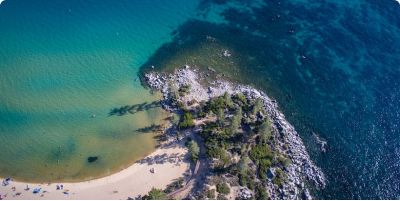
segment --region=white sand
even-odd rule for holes
[[[183,176],[190,166],[190,162],[187,155],[187,150],[181,141],[180,145],[175,143],[171,146],[164,146],[158,149],[143,160],[147,160],[156,157],[158,161],[164,161],[163,164],[136,163],[128,168],[117,173],[106,177],[90,181],[77,183],[52,183],[51,185],[45,184],[29,184],[31,190],[25,191],[27,183],[12,181],[6,186],[0,186],[0,193],[4,200],[15,199],[19,200],[34,199],[49,199],[53,200],[66,199],[114,199],[112,200],[134,198],[140,195],[145,195],[153,187],[161,189],[165,189],[167,185],[171,183],[176,179]],[[180,166],[176,166],[177,162],[171,163],[170,161],[175,159],[178,155],[180,159],[186,158],[180,162]],[[37,194],[33,194],[34,188],[42,188],[41,192]],[[63,190],[56,190],[56,184],[63,184]],[[63,193],[66,189],[70,190],[68,195]],[[155,169],[155,173],[150,172],[151,167]],[[21,192],[20,196],[14,196],[17,192]],[[16,187],[16,191],[12,191],[12,187]],[[5,193],[8,196],[4,197]],[[45,193],[42,191],[48,191]]]

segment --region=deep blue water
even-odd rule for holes
[[[167,60],[184,47],[185,51],[203,42],[206,35],[210,35],[232,51],[232,56],[238,63],[236,70],[216,66],[212,68],[222,71],[238,81],[248,84],[252,83],[273,98],[277,99],[282,110],[301,135],[313,160],[321,167],[328,180],[326,189],[311,192],[320,199],[400,199],[400,132],[399,128],[400,94],[399,84],[400,76],[400,4],[393,0],[367,1],[357,0],[351,1],[277,0],[271,1],[215,0],[162,2],[158,1],[105,1],[101,3],[90,1],[84,3],[77,1],[14,1],[19,3],[8,3],[7,0],[0,7],[0,23],[2,27],[0,32],[2,83],[1,94],[2,118],[8,117],[6,121],[0,121],[5,136],[4,128],[19,128],[18,133],[28,133],[21,124],[41,130],[29,121],[32,117],[44,117],[37,111],[67,111],[79,107],[91,114],[94,107],[107,114],[108,109],[128,104],[133,95],[126,95],[124,100],[118,100],[121,93],[109,95],[111,91],[126,85],[131,78],[127,75],[136,73],[140,66],[146,67],[155,60]],[[28,102],[21,101],[18,97],[30,97],[40,93],[54,100],[65,92],[71,93],[74,98],[91,91],[101,97],[90,103],[84,99],[73,99],[43,106],[40,96]],[[60,65],[67,76],[82,74],[92,82],[53,79],[60,73]],[[327,153],[320,153],[311,136],[313,132],[329,142]],[[123,87],[122,91],[142,91],[139,86]],[[17,82],[19,75],[31,81],[32,87],[26,87],[24,80]],[[37,80],[30,78],[37,76],[38,72],[47,72]],[[30,93],[16,93],[20,88]],[[69,16],[69,8],[77,13]],[[74,63],[74,68],[68,68],[70,62]],[[46,26],[39,26],[40,22],[46,22]],[[43,27],[53,27],[58,29],[43,29]],[[88,65],[95,69],[88,72]],[[69,88],[71,84],[79,89]],[[12,91],[3,86],[11,86]],[[91,53],[82,58],[85,52]],[[116,32],[122,39],[116,38]],[[109,100],[109,96],[117,97]],[[135,99],[136,102],[146,101]]]
[[[220,14],[229,22],[221,28],[232,34],[232,43],[238,48],[246,49],[247,53],[256,57],[258,63],[254,65],[243,65],[243,75],[258,79],[256,86],[266,90],[267,94],[277,99],[289,120],[300,133],[312,157],[325,173],[329,182],[327,188],[317,193],[319,198],[338,199],[400,199],[400,131],[399,126],[400,100],[400,6],[398,2],[390,0],[384,1],[351,1],[278,0],[274,1],[262,1],[261,5],[250,6],[243,1],[229,1],[244,6],[248,9],[231,7]],[[320,153],[313,143],[312,132],[327,140],[330,149],[325,153]],[[212,8],[225,5],[228,1],[202,1],[202,5],[205,15]],[[237,42],[240,37],[247,42]]]
[[[210,65],[235,80],[247,84],[253,84],[278,101],[281,109],[300,134],[312,158],[322,169],[329,182],[325,189],[311,191],[319,199],[400,199],[400,172],[399,168],[400,152],[399,108],[400,52],[399,46],[400,32],[400,5],[395,1],[324,1],[302,0],[272,1],[210,0],[203,0],[199,5],[198,10],[200,19],[194,19],[180,26],[173,41],[162,46],[146,64],[153,63],[168,65],[163,57],[175,60],[175,51],[184,56],[186,52],[200,52],[211,61],[220,61],[216,64],[200,63],[191,59],[180,62],[191,62],[200,66]],[[329,143],[327,153],[321,153],[312,136],[313,132]],[[231,50],[232,58],[228,62],[213,56],[222,52],[225,48]],[[206,34],[216,39],[213,45],[205,41]],[[209,19],[219,19],[222,23],[209,23]],[[201,51],[204,46],[210,47],[205,51]]]

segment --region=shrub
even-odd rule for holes
[[[228,105],[227,106],[229,111],[234,111],[236,109],[235,105],[231,104],[230,104]]]
[[[180,119],[178,115],[174,113],[171,118],[172,123],[175,124],[179,123]]]
[[[291,159],[287,158],[280,157],[279,156],[278,161],[282,166],[286,168],[288,166],[292,163]]]
[[[201,118],[202,118],[206,117],[206,113],[204,112],[199,112],[198,116]]]
[[[220,183],[216,185],[217,191],[219,193],[224,194],[228,194],[230,193],[230,189],[226,183]]]
[[[248,185],[249,189],[254,190],[255,186],[255,183],[253,179],[250,179],[248,183]]]
[[[259,162],[258,168],[259,166],[259,174],[261,179],[266,179],[267,175],[266,176],[266,172],[272,165],[272,164],[270,160],[272,159],[272,153],[268,145],[259,144],[255,146],[254,146],[250,152],[250,157],[255,163],[255,161],[259,161],[258,164]]]
[[[286,158],[283,164],[283,165],[285,168],[289,166],[291,163],[292,165],[292,160],[288,158],[287,159]]]
[[[287,149],[289,148],[287,144],[284,144],[283,147],[285,150],[289,150]]]
[[[251,129],[247,131],[247,134],[249,137],[253,137],[255,134],[252,129]]]
[[[248,183],[247,178],[243,177],[239,179],[239,185],[243,187],[245,187],[247,184]]]
[[[209,189],[208,191],[207,189],[206,196],[210,199],[214,199],[215,197],[215,189]]]
[[[219,200],[228,200],[228,199],[225,195],[221,194],[219,194],[217,198]]]
[[[213,147],[206,146],[208,147],[207,156],[212,157],[210,158],[214,158],[221,159],[227,157],[226,155],[226,151],[222,148],[218,146],[211,146]]]
[[[280,187],[282,186],[283,181],[286,176],[284,172],[281,169],[277,168],[276,169],[276,175],[274,179],[272,179],[272,182]]]
[[[247,100],[245,95],[241,94],[237,94],[232,97],[233,102],[237,103],[238,104],[242,104],[247,105]]]
[[[258,184],[256,190],[256,195],[255,195],[257,200],[267,200],[269,199],[269,195],[268,194],[267,189],[260,184]]]
[[[184,94],[188,92],[191,86],[192,85],[186,85],[182,86],[179,90],[179,92]]]
[[[207,112],[212,111],[214,113],[218,113],[216,112],[220,109],[225,110],[226,107],[224,98],[222,97],[217,97],[212,99],[211,99],[210,103],[205,107],[205,109]]]
[[[188,102],[188,105],[192,105],[196,103],[198,101],[196,99],[192,99],[192,100]]]
[[[178,103],[177,101],[177,106],[180,108],[182,108],[186,105],[182,102],[180,100]]]

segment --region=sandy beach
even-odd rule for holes
[[[30,190],[26,191],[27,183],[14,181],[9,181],[9,185],[0,187],[0,192],[4,200],[46,199],[55,200],[63,199],[67,200],[98,199],[114,199],[112,200],[133,198],[134,199],[139,195],[144,195],[148,193],[152,187],[164,189],[176,179],[182,177],[189,172],[190,164],[187,153],[187,149],[184,145],[184,142],[177,143],[175,142],[167,142],[151,154],[144,159],[121,171],[112,175],[102,178],[85,182],[73,183],[29,184]],[[39,193],[34,194],[32,190],[42,188]],[[63,189],[57,190],[57,186],[63,184]],[[149,171],[154,167],[155,173]],[[21,195],[16,195],[19,191]],[[12,188],[15,187],[15,192]],[[68,194],[64,193],[67,190]]]

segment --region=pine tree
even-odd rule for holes
[[[261,98],[257,98],[253,107],[252,113],[255,115],[263,106],[263,104]]]
[[[191,157],[191,158],[193,161],[197,161],[199,152],[200,152],[200,149],[198,145],[195,141],[191,140],[187,145],[189,149],[189,153]]]
[[[220,126],[222,126],[224,124],[225,120],[225,114],[223,109],[220,109],[218,110],[216,116],[217,114],[217,121]]]
[[[237,164],[237,168],[239,173],[244,175],[247,172],[248,168],[248,161],[247,156],[243,156],[239,161]]]
[[[260,138],[265,142],[270,138],[271,134],[271,128],[270,121],[268,116],[267,114],[266,119],[262,125],[260,127],[260,131],[261,133]]]
[[[146,200],[164,200],[166,197],[166,193],[164,193],[161,189],[157,189],[153,187],[151,191],[149,191],[148,195],[143,196],[143,199]]]
[[[227,92],[224,93],[224,98],[226,106],[230,105],[231,103],[232,105],[232,102],[230,94]]]

